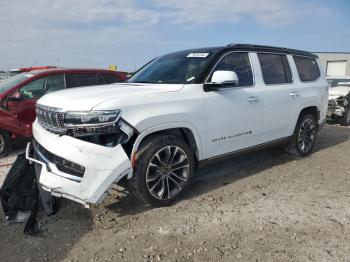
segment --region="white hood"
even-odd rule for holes
[[[129,99],[130,97],[153,94],[157,93],[174,92],[181,90],[184,85],[180,84],[145,84],[119,83],[117,84],[103,85],[68,89],[55,92],[43,96],[38,102],[39,104],[71,111],[87,111],[100,104],[109,100],[123,98]]]
[[[348,95],[350,92],[350,87],[346,86],[338,86],[329,89],[329,100],[333,100],[338,98],[339,97]]]

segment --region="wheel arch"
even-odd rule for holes
[[[319,125],[320,115],[320,111],[318,107],[314,105],[305,107],[300,111],[297,121],[299,121],[300,118],[306,114],[310,114],[314,116],[316,120],[317,124],[318,125]]]
[[[204,155],[202,143],[199,134],[195,128],[189,123],[175,123],[157,126],[147,129],[139,133],[136,139],[132,148],[131,155],[131,160],[132,166],[136,160],[136,154],[138,150],[144,141],[149,138],[155,135],[164,134],[170,134],[175,135],[183,139],[189,145],[193,152],[195,157],[196,161],[202,160]]]

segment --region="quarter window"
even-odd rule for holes
[[[304,57],[298,56],[294,56],[294,60],[297,68],[300,79],[300,80],[304,82],[309,81],[313,81],[317,79],[320,75],[320,71],[316,61],[314,58]]]
[[[239,81],[239,85],[237,86],[252,86],[253,84],[253,75],[251,66],[248,53],[244,53],[234,52],[235,53],[230,53],[225,55],[219,62],[215,68],[213,72],[221,70],[226,71],[234,71],[237,75]],[[212,75],[210,78],[211,79]]]
[[[79,74],[68,74],[67,77],[68,86],[71,88],[75,87],[90,86],[95,85],[99,85],[99,82],[96,73],[81,73]]]
[[[291,83],[292,81],[292,77],[290,68],[287,59],[285,55],[275,54],[263,53],[259,53],[258,55],[262,71],[263,77],[265,84],[278,84]]]

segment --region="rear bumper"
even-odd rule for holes
[[[86,205],[90,203],[97,204],[102,201],[112,184],[119,181],[123,176],[132,174],[131,164],[129,159],[121,145],[111,148],[90,143],[68,136],[60,136],[47,131],[36,122],[33,125],[33,135],[36,141],[41,147],[34,148],[32,142],[27,145],[26,157],[31,161],[42,166],[40,173],[40,178],[39,182],[45,190],[49,191],[54,196],[67,198]],[[62,159],[65,161],[75,163],[84,168],[84,172],[82,176],[77,176],[71,173],[62,172],[53,161],[42,152],[40,152],[40,148],[44,149],[50,153],[51,157]]]

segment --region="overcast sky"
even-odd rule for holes
[[[106,67],[110,64],[117,64],[120,70],[134,70],[154,57],[172,51],[197,47],[224,45],[232,42],[274,45],[313,51],[350,51],[350,0],[344,0],[186,0],[72,0],[0,0],[0,70],[35,65],[55,65],[71,67]]]

